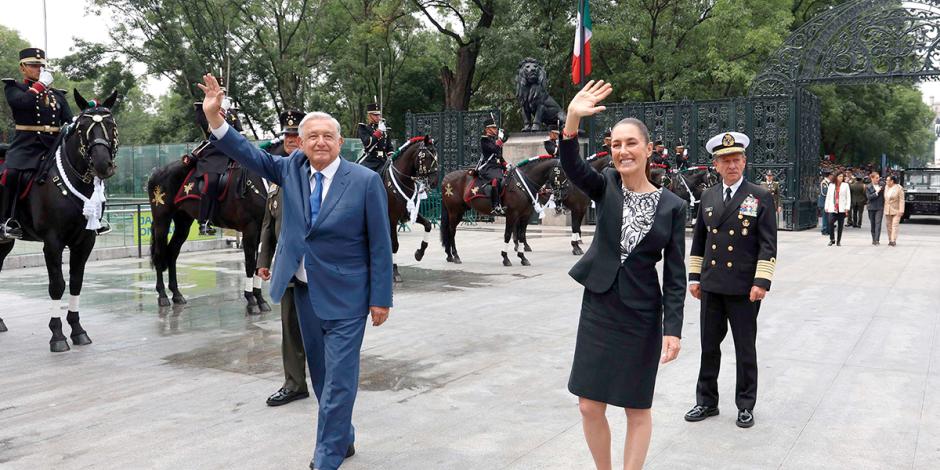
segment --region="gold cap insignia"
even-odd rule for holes
[[[735,140],[733,136],[729,133],[723,137],[722,141],[722,145],[726,147],[729,147],[734,145],[735,144]]]

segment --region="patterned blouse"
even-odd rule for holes
[[[648,233],[654,221],[656,211],[662,192],[662,187],[650,193],[637,193],[622,187],[624,196],[621,232],[621,261],[624,261]]]

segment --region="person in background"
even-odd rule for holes
[[[868,212],[871,228],[872,244],[876,246],[880,244],[880,238],[882,227],[882,221],[884,217],[884,187],[881,183],[880,178],[880,174],[876,171],[872,171],[870,175],[870,184],[866,185],[866,197],[868,204]]]
[[[851,204],[851,225],[856,228],[861,228],[864,211],[867,201],[865,185],[861,176],[853,176],[850,186]]]
[[[897,184],[896,176],[890,175],[886,179],[886,186],[884,190],[884,210],[889,241],[889,246],[896,246],[899,225],[905,209],[904,194],[903,188]]]
[[[841,247],[841,241],[845,220],[850,209],[851,201],[851,197],[849,185],[845,181],[845,174],[840,171],[835,177],[828,187],[825,206],[825,210],[829,218],[830,224],[830,230],[829,234],[830,238],[829,246],[836,245]]]

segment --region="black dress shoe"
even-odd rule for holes
[[[754,417],[751,411],[746,409],[741,409],[743,410],[739,410],[736,422],[736,426],[743,428],[751,428],[754,424]]]
[[[690,411],[685,414],[684,419],[689,422],[696,422],[705,420],[706,418],[719,415],[719,411],[718,407],[708,407],[701,405],[695,405]]]
[[[292,391],[285,388],[281,388],[267,399],[267,406],[281,406],[296,400],[309,397],[309,392],[304,392]]]

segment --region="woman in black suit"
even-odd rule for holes
[[[568,274],[585,287],[573,364],[568,387],[570,392],[578,396],[585,437],[597,468],[603,470],[611,469],[610,432],[605,413],[608,404],[625,408],[628,426],[624,454],[624,469],[641,469],[646,458],[652,430],[651,408],[658,365],[675,359],[679,351],[687,275],[684,265],[686,202],[665,188],[657,189],[649,180],[650,157],[653,149],[646,126],[637,119],[625,119],[613,126],[611,150],[614,167],[598,173],[580,157],[577,136],[580,119],[605,110],[597,104],[612,92],[609,83],[590,81],[570,103],[560,151],[561,164],[569,179],[596,203],[597,221],[594,239],[588,251]],[[656,264],[663,258],[664,262],[663,286],[660,287]]]

